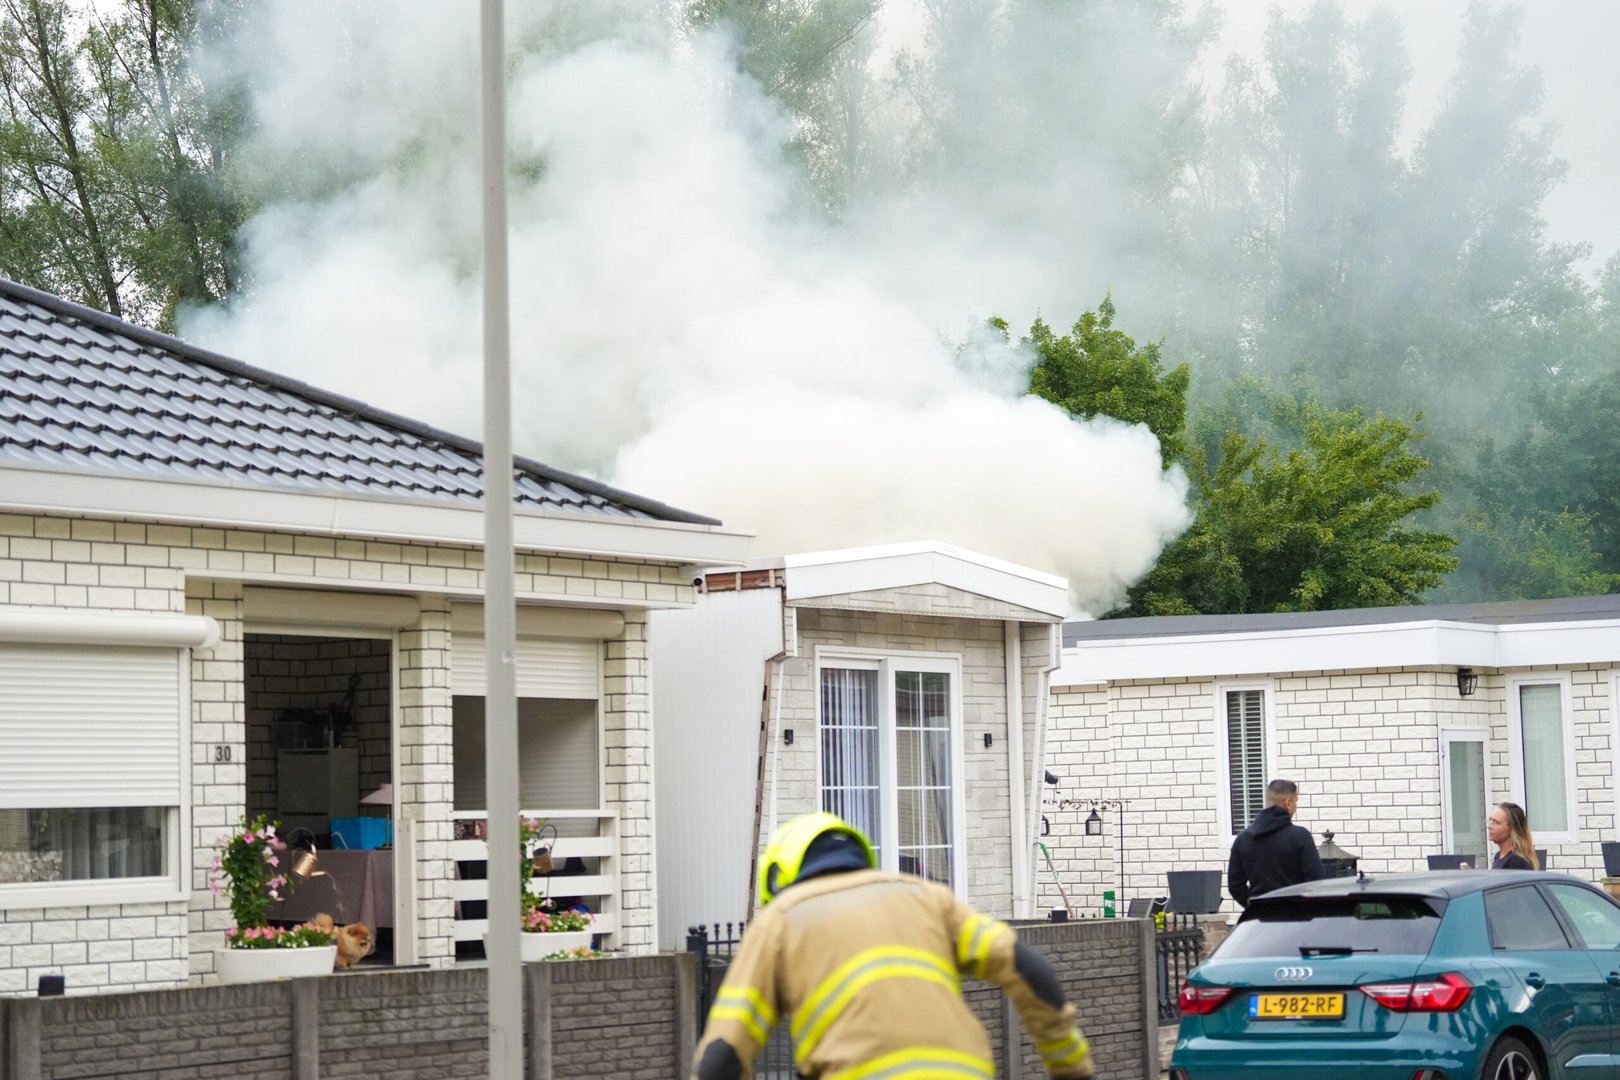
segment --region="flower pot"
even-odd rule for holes
[[[1620,842],[1607,841],[1600,844],[1604,865],[1604,875],[1610,877],[1620,877]]]
[[[593,932],[588,930],[540,933],[526,932],[520,934],[520,954],[522,962],[537,962],[552,954],[590,946],[592,942]]]
[[[244,949],[225,948],[216,952],[215,971],[221,984],[249,983],[284,978],[310,977],[330,974],[335,967],[336,945],[298,948]]]

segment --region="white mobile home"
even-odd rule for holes
[[[1046,676],[1057,664],[1058,626],[1068,602],[1064,579],[943,545],[920,543],[755,560],[745,570],[704,573],[694,609],[654,613],[652,621],[660,945],[675,948],[687,926],[750,917],[754,853],[780,820],[821,808],[838,812],[868,832],[885,866],[940,880],[985,910],[1004,916],[1031,912],[1030,830],[1036,814],[1032,781],[1046,706]]]
[[[1047,805],[1060,877],[1091,906],[1102,890],[1123,886],[1126,898],[1163,894],[1170,869],[1224,870],[1232,838],[1262,805],[1266,780],[1281,775],[1301,783],[1300,824],[1334,837],[1370,873],[1424,870],[1429,855],[1486,856],[1483,819],[1490,804],[1508,799],[1526,806],[1538,847],[1547,850],[1551,868],[1596,879],[1604,874],[1600,843],[1615,839],[1620,755],[1620,595],[1555,600],[1290,614],[1126,619],[1066,624],[1062,668],[1053,678],[1048,766],[1061,780]],[[1060,805],[1072,796],[1123,799],[1124,882],[1120,882],[1120,831],[1112,820],[1096,835],[1085,834],[1082,813]]]
[[[361,841],[345,856],[355,897],[391,940],[394,960],[447,964],[483,930],[473,906],[482,884],[461,871],[483,855],[471,828],[481,811],[481,462],[478,444],[232,360],[12,283],[0,282],[0,993],[28,993],[44,973],[65,973],[69,992],[177,986],[208,979],[231,913],[208,888],[214,840],[246,814],[263,812],[309,830],[329,852],[347,832],[394,837],[392,847]],[[646,628],[649,611],[693,602],[690,566],[740,563],[748,538],[711,520],[523,460],[515,478],[523,790],[526,806],[554,818],[585,872],[568,889],[590,897],[612,946],[647,951],[654,943]]]

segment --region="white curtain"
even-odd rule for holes
[[[1520,686],[1519,693],[1525,797],[1525,807],[1531,830],[1564,831],[1569,829],[1565,760],[1568,749],[1565,744],[1561,686],[1554,684]]]
[[[950,676],[944,672],[895,672],[895,710],[900,869],[942,883],[950,884],[952,842]]]
[[[167,871],[164,823],[167,808],[138,807],[134,808],[82,808],[0,811],[0,884],[33,881],[90,880],[162,876]]]
[[[826,668],[821,670],[821,749],[822,753],[821,808],[839,816],[862,831],[881,853],[881,767],[879,749],[878,670]]]

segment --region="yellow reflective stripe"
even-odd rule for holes
[[[755,1041],[762,1046],[768,1041],[770,1031],[776,1026],[777,1012],[759,992],[747,987],[731,987],[722,989],[710,1011],[710,1019],[731,1019],[743,1024]]]
[[[743,986],[722,987],[717,996],[717,1002],[733,1001],[751,1005],[757,1013],[763,1025],[769,1028],[775,1026],[778,1016],[776,1008],[758,991],[751,987]]]
[[[1048,1067],[1072,1065],[1077,1064],[1089,1054],[1089,1043],[1075,1031],[1063,1038],[1049,1042],[1036,1044],[1044,1062]]]
[[[992,1062],[967,1053],[944,1048],[917,1047],[892,1052],[850,1069],[827,1075],[826,1080],[954,1080],[964,1077],[994,1080],[994,1067]]]
[[[998,920],[976,913],[965,921],[957,941],[957,963],[959,968],[981,978],[986,978],[990,948],[1008,926]]]
[[[966,971],[970,968],[981,936],[986,927],[994,921],[987,916],[976,913],[965,920],[957,941],[956,958],[958,967]]]
[[[717,1005],[711,1008],[709,1016],[710,1021],[729,1019],[741,1023],[755,1042],[762,1046],[768,1041],[768,1030],[761,1025],[756,1014],[750,1007],[735,1005]]]
[[[909,977],[937,983],[955,991],[960,989],[956,972],[944,958],[926,949],[906,946],[880,946],[860,952],[833,971],[795,1012],[792,1032],[796,1045],[796,1057],[802,1062],[809,1054],[824,1031],[837,1017],[853,995],[867,985],[880,979],[894,977]]]

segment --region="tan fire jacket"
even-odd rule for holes
[[[1000,984],[1011,998],[1053,1076],[1074,1079],[1093,1075],[1089,1047],[1075,1025],[1072,1004],[1057,1009],[1039,999],[1015,969],[1015,931],[960,902],[948,889],[916,877],[871,870],[824,875],[792,886],[765,908],[749,928],[716,998],[695,1061],[715,1039],[728,1041],[744,1065],[744,1080],[752,1076],[752,1063],[780,1019],[791,1027],[799,1073],[821,1080],[973,1080],[994,1077],[992,1053],[985,1031],[960,997],[961,977],[973,976]]]

